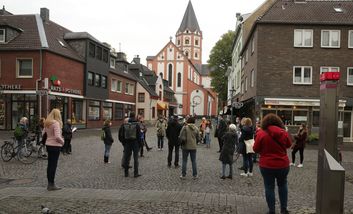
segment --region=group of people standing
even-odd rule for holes
[[[305,124],[302,124],[294,137],[296,141],[292,145],[292,139],[286,130],[282,121],[276,114],[268,114],[254,127],[251,118],[243,118],[239,124],[231,124],[224,119],[220,118],[215,131],[219,141],[220,151],[219,159],[222,164],[222,172],[221,179],[233,179],[233,170],[234,154],[238,153],[243,156],[244,172],[239,175],[246,176],[253,176],[253,157],[255,153],[259,154],[259,167],[264,183],[266,200],[270,213],[275,213],[275,182],[277,182],[281,210],[281,214],[288,213],[287,206],[288,197],[287,176],[291,165],[295,165],[295,154],[300,151],[300,163],[297,167],[303,167],[304,149],[308,131]],[[159,118],[156,124],[158,142],[157,140],[158,150],[163,150],[164,136],[168,138],[168,149],[167,164],[170,168],[173,162],[175,168],[179,168],[179,150],[182,149],[182,162],[181,179],[186,179],[188,157],[190,156],[192,167],[192,175],[194,179],[198,178],[197,164],[196,159],[197,144],[204,139],[208,148],[210,140],[211,121],[202,120],[200,127],[195,126],[195,117],[186,117],[184,122],[180,123],[178,116],[174,116],[167,122],[163,117]],[[39,123],[39,132],[44,135],[43,140],[46,146],[48,155],[47,178],[48,182],[47,191],[62,189],[55,185],[55,177],[58,160],[61,151],[70,154],[71,150],[72,127],[70,121],[63,125],[60,111],[54,108],[48,115],[46,119],[42,118]],[[126,177],[129,177],[130,160],[133,153],[134,165],[134,177],[139,177],[138,163],[139,153],[143,157],[143,147],[146,146],[148,152],[151,148],[147,145],[146,138],[147,129],[142,117],[136,118],[135,113],[131,112],[119,129],[119,140],[124,148],[122,163]],[[104,158],[104,163],[109,163],[109,157],[111,146],[114,141],[110,128],[112,124],[110,120],[106,120],[102,129],[102,139],[105,145]],[[292,162],[290,163],[286,150],[292,146]],[[19,125],[26,131],[26,119],[24,118]],[[226,165],[228,165],[230,174],[226,175]],[[171,161],[174,152],[174,162]]]

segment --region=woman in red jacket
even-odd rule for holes
[[[282,120],[276,115],[271,113],[265,116],[262,121],[261,128],[257,131],[253,148],[255,152],[260,154],[259,166],[264,182],[266,199],[270,214],[275,213],[275,182],[277,179],[277,183],[280,201],[281,210],[281,214],[285,214],[288,213],[287,206],[288,197],[287,176],[289,172],[289,159],[287,154],[287,150],[291,145],[291,139],[289,135],[285,130]]]

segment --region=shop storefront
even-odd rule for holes
[[[4,130],[5,129],[14,129],[22,117],[27,117],[29,120],[29,124],[30,128],[36,125],[36,121],[40,118],[36,118],[38,114],[37,96],[35,90],[21,90],[21,85],[1,85],[0,89],[0,129]],[[8,89],[15,89],[13,90],[6,90]]]
[[[281,118],[283,122],[289,129],[290,133],[296,133],[296,132],[301,123],[306,123],[312,132],[319,132],[320,114],[320,100],[312,99],[297,99],[269,98],[265,98],[263,104],[260,109],[260,118],[262,118],[266,115],[270,113],[276,114]],[[346,107],[346,100],[339,100],[338,128],[340,128],[345,141],[351,141],[352,137],[352,107]]]

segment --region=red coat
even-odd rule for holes
[[[266,131],[262,130],[261,129],[257,131],[253,148],[255,152],[260,154],[260,158],[259,163],[260,167],[266,168],[279,169],[289,167],[289,161],[286,149],[291,148],[291,138],[287,132],[279,127],[275,126],[269,126]]]

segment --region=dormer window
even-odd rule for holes
[[[110,68],[115,68],[115,60],[116,59],[112,58],[110,60]]]
[[[0,42],[3,43],[5,42],[5,29],[0,29]]]

